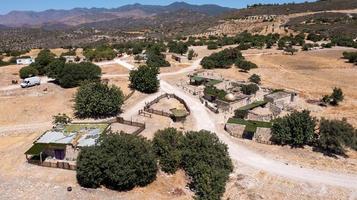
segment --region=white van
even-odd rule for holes
[[[41,81],[40,83],[40,78],[36,76],[28,78],[25,78],[21,84],[20,84],[22,88],[25,88],[37,85],[40,85]]]

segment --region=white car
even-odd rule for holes
[[[23,88],[32,87],[30,86],[40,85],[41,82],[39,77],[35,76],[33,77],[27,78],[26,77],[20,85]]]

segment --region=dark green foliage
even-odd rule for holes
[[[195,53],[193,49],[190,49],[188,52],[188,60],[192,60],[195,55]]]
[[[173,128],[165,128],[167,129],[157,131],[153,139],[153,147],[154,151],[158,158],[162,171],[171,174],[175,173],[180,166],[181,162],[181,148],[182,144],[183,136],[182,132],[180,132]]]
[[[257,84],[249,84],[247,85],[242,85],[241,87],[241,91],[243,94],[250,95],[254,94],[259,90],[259,86],[258,88]]]
[[[217,98],[221,100],[225,100],[225,97],[227,93],[223,90],[218,89],[214,86],[206,86],[204,89],[204,95],[207,96],[213,97],[213,99],[216,99]]]
[[[322,150],[329,155],[336,154],[345,154],[345,150],[344,147],[347,146],[351,147],[353,149],[357,150],[357,133],[353,126],[346,121],[346,119],[340,120],[330,120],[322,119],[320,123],[319,134],[318,143],[318,148]]]
[[[92,61],[96,61],[111,60],[115,58],[116,56],[116,55],[115,51],[111,47],[103,45],[104,46],[100,46],[94,49],[85,49],[83,54],[88,60]]]
[[[46,67],[47,75],[47,76],[51,78],[58,79],[65,65],[65,59],[61,58],[57,59],[55,59]]]
[[[307,39],[308,40],[315,42],[321,41],[323,38],[323,36],[313,33],[309,33],[311,34],[308,34]]]
[[[201,62],[201,65],[206,69],[223,68],[227,68],[234,64],[237,59],[242,59],[243,57],[239,49],[235,48],[229,48],[216,53],[214,53],[207,57],[204,57]]]
[[[59,124],[64,125],[70,123],[71,123],[72,119],[71,121],[71,118],[64,113],[60,114],[62,113],[58,113],[57,115],[53,116],[53,124],[55,125]]]
[[[241,59],[237,59],[235,63],[235,66],[242,70],[242,71],[246,72],[250,70],[250,69],[257,68],[257,65],[256,64],[249,61],[248,61]]]
[[[291,55],[295,55],[293,54],[298,51],[298,50],[292,47],[292,46],[288,46],[284,48],[284,51],[291,54]]]
[[[208,41],[207,48],[209,50],[213,50],[218,49],[218,46],[216,42],[210,41],[209,43]]]
[[[261,80],[260,76],[256,74],[254,74],[249,77],[249,81],[255,83],[256,84],[260,84]]]
[[[123,133],[118,134],[112,134],[105,136],[101,142],[100,147],[103,159],[104,159],[103,166],[104,170],[103,171],[104,177],[103,184],[111,188],[119,190],[126,190],[134,188],[136,186],[144,186],[152,182],[156,179],[157,167],[155,156],[150,142],[146,139],[142,137]]]
[[[296,147],[300,147],[307,144],[310,144],[313,140],[315,134],[314,132],[316,124],[316,120],[310,116],[310,111],[305,110],[301,112],[296,111],[282,118],[276,119],[273,125],[272,130],[272,141],[277,144],[286,145],[290,145]]]
[[[28,66],[21,68],[19,72],[19,74],[20,78],[24,79],[30,77],[35,76],[39,74],[38,70],[35,67],[31,66]]]
[[[55,56],[50,50],[47,49],[40,51],[38,55],[35,60],[35,63],[30,64],[37,69],[39,73],[39,75],[42,75],[46,74],[46,70],[48,65],[54,60]]]
[[[235,112],[234,117],[237,118],[243,119],[246,118],[248,114],[248,110],[237,109],[236,111],[235,109]]]
[[[100,146],[85,148],[81,151],[77,161],[77,179],[80,185],[84,187],[98,187],[102,184],[106,185],[107,187],[122,191],[131,189],[137,186],[144,186],[152,182],[156,179],[157,168],[155,156],[149,141],[142,137],[122,133],[118,134],[111,134],[103,136],[100,141]]]
[[[91,117],[95,118],[102,117],[113,116],[117,115],[123,102],[124,97],[122,91],[118,87],[114,86],[109,87],[109,86],[98,82],[96,83],[90,83],[84,84],[80,86],[75,96],[75,103],[74,107],[76,116],[83,118]]]
[[[186,43],[180,42],[170,41],[167,46],[168,46],[169,50],[169,52],[178,53],[176,54],[181,54],[181,55],[187,52],[188,50],[188,45]]]
[[[331,101],[330,103],[333,105],[338,105],[339,103],[339,102],[343,101],[344,97],[343,93],[341,88],[336,88],[336,86],[333,90],[333,91],[330,97]]]
[[[61,54],[61,57],[66,56],[76,56],[76,50],[74,50],[70,49],[70,50]]]
[[[130,80],[130,88],[146,93],[152,93],[156,92],[159,88],[159,81],[158,77],[159,69],[156,67],[149,66],[143,65],[138,68],[138,69],[130,71],[129,82]]]
[[[77,159],[76,177],[78,182],[82,187],[91,188],[96,188],[100,186],[102,182],[104,177],[103,175],[104,175],[102,167],[103,163],[103,155],[101,154],[100,147],[96,146],[91,146],[93,147],[86,147],[82,149],[81,150]]]
[[[170,63],[169,62],[165,60],[165,55],[164,55],[160,52],[166,51],[166,47],[159,44],[155,44],[153,45],[147,49],[146,56],[147,54],[147,59],[146,64],[151,67],[157,67],[155,68],[164,67],[169,67],[170,65]]]
[[[357,64],[357,52],[343,52],[343,58],[348,60],[348,62]]]
[[[331,40],[331,43],[334,45],[340,46],[353,47],[355,46],[356,42],[355,43],[352,37],[351,37],[340,35],[336,35],[338,36],[334,36]]]
[[[140,43],[136,43],[133,48],[132,51],[132,52],[134,55],[142,53],[143,49],[144,50],[142,45]]]
[[[303,45],[302,48],[303,51],[307,51],[311,49],[312,47],[313,49],[313,44],[309,43],[307,43]]]
[[[183,140],[182,161],[182,165],[186,172],[191,178],[190,188],[196,193],[197,199],[220,199],[225,191],[225,184],[229,177],[230,172],[232,172],[233,168],[232,162],[229,156],[227,146],[221,142],[215,134],[204,130],[197,132],[187,132]]]
[[[60,85],[65,88],[69,88],[78,86],[81,82],[86,81],[96,81],[100,80],[101,72],[101,68],[96,65],[92,63],[86,62],[81,62],[83,63],[74,64],[76,63],[71,63],[65,64],[63,68],[57,76],[56,76]]]

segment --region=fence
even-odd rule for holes
[[[146,104],[144,108],[144,112],[145,111],[149,113],[155,114],[167,117],[171,117],[172,115],[172,114],[161,110],[157,110],[150,108],[153,105],[159,102],[161,99],[166,98],[174,98],[178,100],[181,104],[183,104],[187,112],[190,114],[190,109],[186,102],[181,98],[174,94],[171,94],[165,93],[156,98],[152,101]]]
[[[132,133],[132,134],[136,135],[140,134],[144,129],[145,131],[146,125],[147,124],[143,123],[137,122],[126,120],[125,119],[121,117],[117,117],[116,120],[117,118],[116,122],[119,123],[132,126],[134,126],[140,128]]]

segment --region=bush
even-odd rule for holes
[[[216,42],[209,42],[207,45],[207,49],[209,50],[213,50],[218,49],[218,46]]]
[[[261,80],[260,76],[256,74],[253,74],[253,75],[249,77],[249,81],[256,84],[260,84]]]
[[[46,69],[47,73],[46,73],[48,77],[56,79],[58,79],[65,65],[65,59],[63,58],[58,58],[60,59],[55,59],[48,65]]]
[[[95,118],[102,117],[114,116],[118,114],[123,103],[124,97],[122,91],[118,87],[114,86],[108,87],[110,86],[98,82],[96,83],[89,83],[81,85],[75,95],[75,103],[74,107],[76,116],[83,118],[91,117]]]
[[[81,151],[77,161],[77,179],[80,185],[84,187],[97,187],[103,184],[110,188],[116,189],[121,191],[131,189],[137,186],[144,186],[152,182],[156,179],[157,168],[155,156],[152,150],[152,147],[149,141],[142,137],[121,133],[119,134],[111,134],[103,136],[100,141],[100,146],[85,148]]]
[[[255,94],[259,89],[259,87],[255,84],[250,84],[246,85],[242,85],[241,88],[241,92],[246,95],[248,95]]]
[[[309,35],[308,33],[307,40],[309,40],[315,42],[321,41],[323,38],[323,36],[315,34],[316,33],[310,33]]]
[[[336,88],[336,86],[333,90],[333,91],[330,97],[331,101],[330,103],[333,105],[338,105],[342,100],[343,102],[344,96],[341,88]]]
[[[24,79],[29,77],[36,76],[39,74],[38,70],[32,66],[25,66],[27,67],[22,67],[19,72],[19,75],[21,79]]]
[[[156,92],[159,88],[159,84],[158,75],[159,71],[157,67],[153,67],[144,65],[138,68],[138,69],[130,71],[130,77],[129,75],[130,84],[130,88],[146,93],[152,93]]]
[[[230,172],[232,172],[233,168],[232,162],[229,155],[227,146],[221,142],[215,134],[207,131],[200,131],[198,132],[187,132],[183,140],[182,161],[182,165],[186,172],[191,178],[190,188],[195,192],[198,199],[220,199],[225,191],[225,184],[229,177]]]
[[[82,149],[81,150],[77,159],[76,177],[78,182],[82,187],[91,188],[96,188],[100,186],[103,180],[103,171],[102,167],[104,160],[103,160],[100,147],[96,146],[91,146],[93,147],[86,147]]]
[[[352,63],[356,63],[357,65],[357,52],[343,52],[343,58],[348,60],[348,62]]]
[[[188,47],[186,43],[180,42],[170,41],[167,46],[168,46],[169,50],[169,52],[178,53],[176,54],[181,54],[181,55],[187,52],[188,51]]]
[[[103,45],[104,46],[100,46],[95,49],[85,49],[83,54],[88,60],[93,61],[111,60],[115,58],[116,56],[116,52],[111,47]]]
[[[340,120],[330,120],[322,119],[320,123],[318,143],[318,147],[329,155],[335,154],[339,154],[341,155],[345,154],[344,146],[348,146],[356,150],[357,150],[357,138],[356,131],[351,124],[346,121],[346,119]]]
[[[310,111],[305,110],[301,112],[296,111],[282,118],[278,118],[274,121],[272,129],[272,141],[278,144],[285,145],[290,145],[296,147],[300,147],[304,145],[309,144],[313,141],[314,137],[314,132],[316,124],[316,120],[310,116]]]
[[[173,128],[165,128],[167,129],[157,131],[153,139],[153,148],[156,155],[159,161],[162,171],[171,174],[175,173],[180,166],[181,162],[181,149],[183,136],[182,132],[180,132]]]
[[[195,55],[195,53],[193,49],[190,49],[188,52],[188,60],[192,60]]]
[[[78,86],[81,82],[86,81],[96,81],[100,80],[101,70],[101,68],[96,65],[92,63],[86,62],[75,64],[77,63],[71,63],[65,64],[58,76],[58,81],[61,86],[65,88],[69,88]]]
[[[237,67],[243,71],[246,72],[250,70],[250,69],[257,68],[257,65],[256,64],[249,61],[238,59],[237,61],[236,59],[235,66]]]
[[[63,114],[59,113],[57,115],[53,116],[53,124],[56,125],[60,124],[62,125],[66,124],[71,123],[72,119],[71,121],[71,118],[64,113]]]
[[[50,50],[46,49],[40,51],[38,55],[35,60],[35,62],[31,64],[34,67],[38,70],[40,76],[46,74],[47,70],[46,72],[47,67],[55,58],[55,54],[53,54]]]

